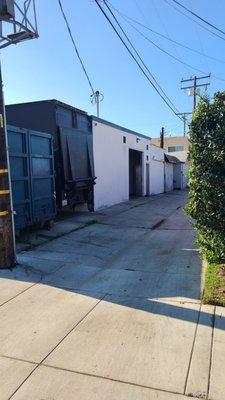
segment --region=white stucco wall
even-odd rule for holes
[[[166,162],[165,165],[165,192],[168,192],[173,190],[173,164],[171,163]]]
[[[150,194],[156,194],[163,193],[164,191],[164,150],[152,144],[150,149],[151,153],[150,160]]]
[[[173,164],[174,172],[173,170],[174,174],[174,189],[182,189],[182,172],[183,168],[181,163],[176,163],[178,164]]]
[[[187,187],[188,181],[188,169],[189,167],[188,162],[186,163],[174,164],[174,188],[177,189],[184,189]]]
[[[95,210],[125,201],[129,200],[129,149],[137,150],[142,152],[142,196],[146,195],[146,163],[150,163],[150,194],[162,193],[164,190],[164,150],[152,145],[149,138],[141,137],[133,133],[125,131],[121,128],[114,125],[110,125],[103,121],[98,119],[93,119],[92,123],[93,139],[93,148],[96,182],[94,189],[94,204]],[[126,143],[122,143],[124,135],[126,138]]]
[[[189,167],[189,163],[187,162],[183,164],[182,172],[183,176],[183,187],[182,187],[183,189],[187,187],[188,183],[188,179]]]

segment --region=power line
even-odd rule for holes
[[[193,70],[195,70],[198,72],[203,73],[205,74],[206,72],[200,69],[195,67],[188,63],[180,59],[168,52],[166,50],[159,46],[154,42],[146,36],[140,31],[130,23],[128,22],[130,26],[131,26],[144,38],[154,46],[162,52],[164,53],[178,62],[184,65]],[[211,74],[211,76],[218,80],[223,81],[225,81],[225,79],[217,76],[213,74]]]
[[[161,24],[165,33],[167,38],[170,39],[170,34],[169,36],[168,30],[160,14],[160,12],[155,2],[155,0],[153,0],[151,1],[154,9],[159,21]],[[175,70],[176,72],[180,74],[180,72],[178,67],[169,57],[169,60],[171,64]],[[173,42],[173,47],[178,58],[180,57],[179,53],[177,49],[177,48]]]
[[[129,22],[128,22],[130,26],[131,26],[144,38],[154,46],[162,52],[172,58],[178,62],[179,62],[184,65],[192,69],[194,69],[199,72],[204,72],[194,67],[193,66],[181,60],[175,56],[168,52],[164,49],[158,45],[156,43],[146,36],[133,25]]]
[[[149,42],[155,47],[159,50],[175,60],[180,63],[186,66],[191,69],[201,73],[206,74],[206,72],[201,70],[201,69],[195,67],[190,64],[185,62],[186,61],[181,60],[175,56],[168,52],[164,49],[158,45],[156,43],[146,36],[138,29],[128,21],[126,22],[135,30],[144,38]],[[225,79],[217,76],[215,75],[210,75],[216,79],[223,81],[225,81]],[[127,18],[122,15],[121,16],[126,19]]]
[[[203,43],[201,39],[201,35],[199,29],[199,28],[196,24],[194,25],[196,36],[197,36],[200,47],[201,52],[204,53],[205,53],[205,46],[204,48]],[[208,59],[204,56],[205,65],[207,70],[210,70]],[[189,8],[192,9],[193,9],[193,6],[191,0],[188,0]]]
[[[195,53],[205,57],[213,60],[217,62],[225,64],[225,61],[208,55],[204,53],[190,47],[175,40],[170,37],[168,37],[165,35],[151,28],[150,27],[149,25],[147,26],[140,22],[123,13],[113,6],[111,2],[107,0],[107,1],[110,5],[118,14],[127,19],[157,35],[177,45]]]
[[[215,32],[214,32],[203,25],[199,23],[199,22],[192,18],[188,15],[183,12],[178,8],[172,4],[167,0],[163,0],[164,2],[181,14],[187,18],[200,26],[200,27],[209,32],[215,36],[219,38],[224,41],[225,41],[225,38],[221,36]]]
[[[156,91],[162,99],[167,105],[173,113],[177,116],[176,111],[163,96],[160,92],[158,88],[156,86],[151,80],[143,68],[130,49],[127,45],[123,38],[122,38],[120,34],[113,24],[109,17],[106,13],[102,7],[99,2],[99,0],[94,0],[97,5],[113,29],[116,34],[119,38],[132,58],[138,66],[151,85]],[[178,118],[182,120],[182,119],[179,115]],[[104,2],[106,5],[105,1]]]
[[[153,79],[156,84],[162,92],[167,99],[176,110],[176,107],[170,99],[157,81],[153,74],[152,74],[150,70],[146,64],[143,60],[127,35],[116,17],[105,1],[105,4],[106,6],[113,18],[116,22],[126,38],[132,48],[139,59],[150,75]]]
[[[62,6],[61,0],[58,0],[59,6],[67,28],[74,48],[81,65],[82,68],[87,79],[89,85],[91,89],[93,95],[95,98],[95,91],[88,74],[83,61],[80,55],[74,38],[68,21]]]
[[[177,4],[188,12],[193,15],[197,18],[201,20],[201,21],[205,23],[219,32],[225,35],[225,31],[224,31],[217,27],[213,24],[208,21],[197,14],[191,10],[189,9],[178,1],[176,0],[170,0]]]

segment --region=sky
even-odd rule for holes
[[[183,133],[183,124],[165,104],[138,68],[98,8],[94,0],[61,0],[78,47],[94,88],[104,94],[104,99],[100,105],[100,117],[117,124],[152,137],[158,136],[163,125],[167,135],[178,135]],[[182,48],[140,26],[133,24],[146,36],[160,47],[191,66],[187,67],[163,53],[144,38],[118,14],[115,14],[129,37],[153,75],[180,112],[192,112],[193,98],[181,89],[180,79],[202,74],[191,67],[196,68],[207,74],[212,73],[208,92],[211,97],[216,91],[225,89],[225,41],[206,31],[173,8],[167,3],[174,4],[172,0],[110,0],[111,4],[121,12],[160,33],[221,61],[215,61]],[[72,46],[57,0],[36,0],[39,34],[39,38],[5,48],[1,50],[1,58],[6,104],[34,101],[46,99],[57,99],[86,111],[91,115],[96,113],[96,108],[90,101],[91,91]],[[181,3],[225,31],[225,0],[180,0]],[[176,9],[183,10],[176,5]]]

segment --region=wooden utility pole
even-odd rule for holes
[[[2,77],[0,64],[0,268],[12,268],[15,264],[16,256],[15,252],[14,229],[14,224],[12,200],[11,185],[8,149],[6,123],[4,99]],[[0,0],[0,50],[12,44],[16,44],[25,40],[33,39],[38,37],[37,22],[36,13],[35,0],[21,0],[20,5],[18,5],[16,0]]]
[[[176,115],[182,116],[183,122],[183,132],[185,138],[186,135],[186,126],[188,125],[187,120],[187,115],[191,115],[193,113],[189,112],[184,112],[182,113],[177,113]]]
[[[181,80],[181,84],[185,83],[186,82],[192,82],[192,85],[183,87],[181,87],[181,90],[189,90],[191,95],[193,96],[193,110],[195,110],[197,103],[198,88],[203,87],[207,88],[210,84],[210,82],[206,82],[202,84],[198,84],[198,81],[201,80],[209,79],[211,75],[210,73],[209,75],[197,77],[198,76],[194,76],[188,79],[183,79]]]
[[[8,149],[6,127],[5,110],[3,89],[1,69],[1,64],[0,67],[0,268],[12,268],[15,263],[15,257],[14,240],[13,213],[11,201],[10,183],[9,168],[9,164]]]

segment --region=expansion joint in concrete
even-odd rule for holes
[[[70,329],[67,333],[54,347],[44,358],[40,361],[30,373],[22,382],[12,394],[9,398],[8,400],[12,399],[13,397],[18,391],[22,386],[30,377],[36,370],[39,366],[43,364],[43,363],[49,356],[69,335],[71,333],[77,328],[77,326],[81,324],[84,320],[99,304],[107,295],[108,294],[105,294],[80,320]]]
[[[184,390],[183,394],[185,395],[187,390],[188,379],[189,377],[191,366],[194,350],[197,334],[199,323],[201,311],[202,305],[202,303],[201,303],[199,308],[197,321],[196,324],[194,336],[192,345],[191,352],[188,365],[186,376],[184,388]]]
[[[212,318],[212,334],[211,339],[210,356],[209,371],[208,380],[207,397],[209,396],[211,380],[212,365],[213,349],[214,338],[215,328],[215,320],[216,306],[214,306]]]
[[[2,307],[19,296],[23,294],[32,288],[36,285],[41,282],[41,278],[38,282],[36,282],[23,290],[22,291],[18,293],[14,296],[9,299],[1,304],[0,303],[0,307]]]
[[[105,376],[94,374],[84,372],[55,366],[49,365],[45,363],[44,366],[50,368],[71,373],[85,376],[104,380],[122,384],[140,388],[152,390],[157,391],[157,392],[172,395],[178,395],[182,396],[184,400],[187,398],[191,398],[185,394],[175,391],[168,390],[156,387],[149,386],[136,383],[130,381],[126,381],[118,379],[110,378]]]

